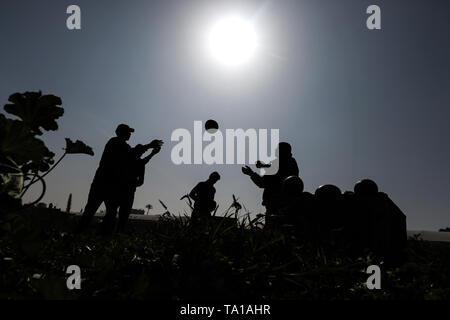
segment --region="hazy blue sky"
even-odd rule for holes
[[[178,127],[193,130],[193,121],[214,118],[222,128],[279,128],[281,139],[291,143],[307,190],[312,192],[321,184],[331,183],[350,191],[357,180],[367,177],[376,181],[380,189],[388,194],[406,214],[409,229],[434,229],[450,226],[450,153],[447,140],[450,136],[450,1],[359,1],[300,0],[260,1],[69,1],[1,1],[0,5],[0,98],[3,106],[11,93],[38,90],[62,97],[65,116],[59,120],[60,130],[43,136],[51,149],[58,153],[64,145],[64,137],[79,138],[94,148],[95,157],[77,155],[67,158],[48,178],[48,191],[44,200],[64,208],[69,194],[73,194],[73,209],[78,210],[85,205],[90,184],[106,142],[113,134],[118,123],[125,122],[137,129],[129,142],[133,145],[158,137],[166,141],[164,148],[148,167],[145,185],[137,191],[134,208],[142,208],[149,202],[155,207],[153,213],[164,212],[157,200],[162,199],[176,213],[186,207],[178,199],[215,169],[223,175],[216,187],[221,213],[230,203],[233,192],[254,213],[262,212],[261,192],[240,171],[240,165],[194,166],[175,166],[170,159],[170,152],[175,143],[170,142],[171,132]],[[212,60],[205,48],[204,36],[215,20],[231,12],[255,19],[260,44],[253,61],[231,73]],[[66,7],[77,3],[82,9],[82,31],[69,31],[66,27]],[[371,31],[366,28],[366,9],[371,3],[381,6],[382,30]]]

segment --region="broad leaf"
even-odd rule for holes
[[[47,149],[47,151],[44,155],[40,161],[33,161],[26,164],[22,166],[22,171],[25,173],[30,172],[37,173],[38,171],[43,172],[47,172],[54,163],[54,158],[55,154]]]
[[[21,166],[31,161],[40,162],[45,157],[50,155],[50,152],[45,145],[43,141],[33,136],[27,127],[23,125],[23,122],[16,120],[8,119],[2,114],[0,114],[0,154],[4,157],[11,157],[17,165]]]
[[[48,131],[54,131],[58,129],[58,125],[56,120],[64,114],[64,109],[57,106],[63,104],[59,97],[52,95],[42,95],[41,91],[37,92],[13,93],[8,100],[13,104],[6,104],[4,107],[5,111],[20,118],[30,129],[33,134],[42,135],[43,133],[41,129]]]
[[[65,149],[66,153],[71,154],[87,154],[92,156],[95,154],[94,153],[91,147],[87,145],[83,142],[79,140],[76,140],[76,142],[74,142],[70,139],[69,138],[65,138],[66,142],[66,147]]]
[[[7,173],[9,174],[0,173],[0,194],[7,194],[11,197],[17,199],[20,197],[20,193],[22,192],[24,183],[24,178],[23,174],[19,173]]]

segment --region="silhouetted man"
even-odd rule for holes
[[[148,149],[146,146],[139,144],[132,150],[132,155],[131,162],[128,167],[128,175],[126,183],[123,184],[121,190],[119,204],[119,210],[118,231],[124,231],[133,205],[136,188],[143,185],[145,173],[145,167],[152,157],[160,151],[163,142],[158,140],[159,145],[153,148],[152,152],[148,156],[141,158]]]
[[[280,193],[282,189],[282,184],[285,179],[290,176],[299,176],[299,170],[296,160],[292,156],[290,143],[280,142],[276,152],[276,158],[271,165],[265,165],[258,161],[257,166],[258,168],[265,167],[265,168],[270,167],[275,170],[268,170],[268,172],[272,174],[267,174],[260,176],[249,167],[245,165],[242,169],[242,172],[246,175],[250,176],[251,180],[260,188],[264,188],[262,204],[266,207],[266,215],[270,215],[275,214],[280,202]]]
[[[114,221],[116,215],[119,200],[120,186],[126,180],[127,166],[130,162],[132,155],[132,149],[127,142],[131,136],[131,133],[135,131],[126,124],[119,124],[115,131],[116,136],[110,139],[105,146],[100,162],[89,191],[88,200],[82,217],[76,231],[81,232],[89,223],[102,203],[105,202],[106,212],[103,222],[104,229],[107,229]],[[156,146],[155,140],[145,147],[150,147]]]
[[[188,196],[195,201],[193,210],[191,218],[194,222],[198,222],[201,220],[207,219],[210,217],[211,213],[216,207],[216,203],[214,199],[216,191],[214,184],[221,178],[218,172],[212,172],[206,181],[201,182],[196,185],[192,190]]]

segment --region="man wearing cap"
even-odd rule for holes
[[[115,131],[116,136],[110,139],[105,146],[100,162],[99,166],[96,172],[89,192],[88,199],[83,215],[77,228],[78,232],[82,231],[88,224],[100,206],[102,202],[105,202],[106,212],[103,222],[103,231],[110,230],[114,224],[120,197],[121,186],[127,179],[127,167],[131,164],[131,160],[133,155],[133,148],[130,147],[127,142],[129,140],[134,129],[125,124],[119,124]],[[151,143],[144,146],[146,149],[159,147],[163,144],[161,140],[153,140]]]
[[[262,205],[266,207],[266,226],[270,220],[270,216],[277,214],[279,208],[283,181],[290,176],[299,176],[299,171],[297,163],[295,159],[292,155],[292,149],[290,144],[286,142],[280,142],[276,151],[276,157],[271,165],[265,165],[258,161],[256,165],[257,168],[268,167],[274,167],[270,172],[262,176],[259,175],[248,166],[242,167],[242,172],[250,177],[254,184],[260,188],[264,189]]]

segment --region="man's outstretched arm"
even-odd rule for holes
[[[195,201],[199,200],[198,199],[198,191],[199,185],[197,184],[192,190],[189,194],[189,197]]]
[[[265,188],[266,186],[266,179],[263,177],[262,177],[255,172],[249,167],[248,166],[244,166],[242,169],[242,172],[246,175],[248,175],[255,184],[256,185],[260,188]]]
[[[146,149],[147,150],[151,148],[159,148],[157,147],[161,148],[164,142],[161,140],[156,139],[150,142],[150,143],[145,145]]]
[[[147,156],[141,159],[142,163],[145,165],[150,161],[152,157],[158,153],[159,153],[159,152],[161,148],[159,147],[157,147],[153,149],[151,153]]]

